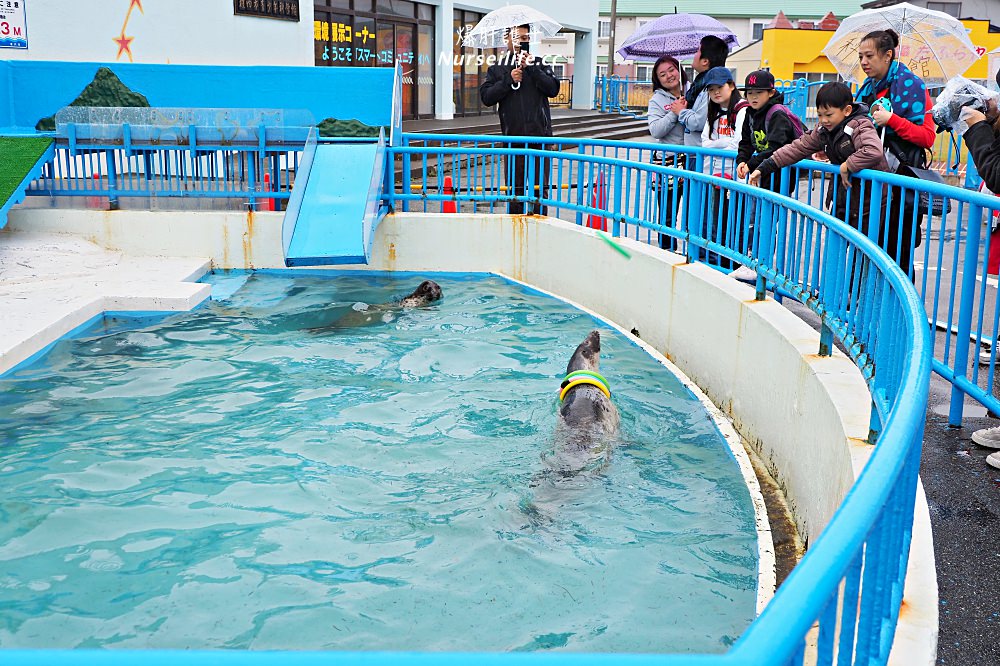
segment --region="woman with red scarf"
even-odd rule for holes
[[[896,59],[900,39],[893,30],[871,32],[860,42],[859,55],[862,69],[868,77],[857,92],[856,99],[870,106],[872,119],[880,131],[890,168],[897,174],[916,177],[911,168],[925,169],[927,165],[927,151],[934,143],[936,132],[931,113],[932,101],[923,81]],[[909,197],[900,187],[891,187],[889,212],[880,231],[879,243],[912,279],[912,251],[922,243],[921,225],[923,213],[915,203],[918,199],[911,192]]]

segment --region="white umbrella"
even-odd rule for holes
[[[463,45],[478,48],[495,48],[504,46],[507,36],[511,29],[521,25],[530,25],[528,42],[537,43],[543,37],[555,35],[562,26],[552,18],[533,8],[523,5],[507,5],[489,13],[463,38]]]
[[[840,74],[846,79],[860,83],[866,79],[858,58],[858,48],[865,35],[873,31],[892,29],[901,37],[896,57],[927,84],[943,84],[953,77],[963,74],[980,57],[971,41],[963,24],[950,15],[905,3],[892,6],[861,11],[844,19],[823,51]]]

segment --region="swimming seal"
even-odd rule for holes
[[[564,473],[574,473],[605,464],[610,458],[611,449],[619,430],[620,416],[612,400],[608,381],[600,373],[600,352],[601,348],[600,331],[592,330],[576,349],[567,364],[566,376],[560,388],[561,403],[559,407],[556,434],[556,450],[549,465]]]
[[[329,325],[310,328],[312,332],[324,332],[332,328],[350,328],[367,326],[390,322],[394,320],[401,310],[426,306],[442,299],[442,290],[436,282],[429,280],[425,280],[412,292],[398,301],[371,305],[364,303],[356,303],[351,310]]]

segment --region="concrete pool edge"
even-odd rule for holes
[[[816,538],[873,450],[867,445],[868,393],[856,368],[844,356],[816,357],[818,335],[776,302],[753,302],[753,290],[701,265],[685,265],[682,258],[628,239],[620,241],[634,256],[626,272],[623,259],[590,230],[555,219],[523,216],[398,213],[387,217],[376,232],[371,266],[337,267],[358,270],[446,272],[489,272],[509,276],[582,305],[627,329],[637,326],[648,343],[679,365],[732,420],[781,482],[805,538]],[[23,209],[12,211],[9,229],[73,233],[110,248],[136,254],[210,258],[216,268],[282,268],[279,213],[158,212]],[[933,545],[926,501],[918,487],[913,538],[899,625],[889,663],[934,663],[938,607]],[[695,369],[686,357],[706,340],[697,333],[703,330],[717,336],[722,328],[730,332],[729,344],[746,342],[769,332],[785,340],[774,353],[790,364],[784,383],[803,389],[783,402],[757,384],[772,374],[767,353],[750,344],[749,352],[724,361],[717,352],[726,345],[711,346]],[[829,469],[811,454],[817,446],[817,436],[830,427],[841,435],[825,438],[833,460]],[[727,307],[715,317],[704,310],[706,301],[722,296]],[[822,420],[800,403],[823,399]],[[586,267],[585,271],[566,272],[565,266]],[[630,293],[628,301],[613,296]]]
[[[208,259],[201,258],[136,257],[100,248],[85,240],[66,234],[0,231],[0,294],[3,300],[6,324],[0,332],[0,377],[19,365],[36,358],[61,339],[109,312],[188,312],[210,296],[210,287],[194,282],[210,269]]]

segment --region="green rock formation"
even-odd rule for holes
[[[346,120],[340,120],[333,118],[328,118],[319,123],[318,127],[320,137],[378,137],[379,131],[379,126],[371,126],[354,119]],[[388,136],[389,128],[385,126],[384,131],[387,138]]]
[[[107,67],[99,67],[92,82],[86,86],[80,94],[69,106],[98,107],[151,107],[145,96],[133,91],[123,84],[117,76]],[[55,131],[55,125],[54,115],[40,119],[34,128],[39,131]]]

